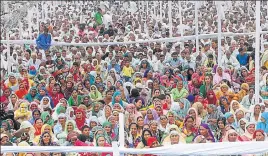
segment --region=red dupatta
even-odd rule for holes
[[[81,130],[81,129],[84,125],[85,124],[86,116],[85,111],[79,108],[78,109],[77,108],[75,112],[78,113],[78,112],[82,113],[82,117],[78,119],[77,117],[75,120],[76,124],[79,130]]]

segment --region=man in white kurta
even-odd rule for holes
[[[226,54],[223,55],[221,61],[222,59],[222,65],[226,68],[230,65],[234,67],[235,69],[239,69],[240,67],[240,65],[237,59],[232,55],[231,56],[231,52],[228,50],[227,49]]]

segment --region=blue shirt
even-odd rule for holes
[[[48,50],[51,45],[51,35],[49,34],[45,35],[44,33],[42,34],[40,34],[36,40],[37,47],[40,49],[42,49],[46,51],[47,50]]]
[[[240,65],[245,66],[246,66],[246,65],[248,62],[248,58],[249,58],[248,54],[244,54],[243,56],[239,54],[237,56],[237,60],[239,61]]]
[[[168,60],[163,62],[165,63],[169,63],[171,65],[169,66],[176,67],[182,64],[183,62],[183,60],[179,57],[175,59],[171,58]]]
[[[268,86],[263,86],[261,89],[261,91],[268,92]],[[261,96],[264,100],[268,99],[268,96]]]
[[[115,65],[116,66],[112,67],[111,63],[109,66],[108,64],[108,71],[110,71],[113,67],[115,69],[117,73],[120,73],[121,69],[120,70],[120,65],[119,64],[115,64]]]

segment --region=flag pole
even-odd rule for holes
[[[260,72],[260,68],[259,70],[260,64],[260,1],[256,1],[256,29],[255,36],[256,34],[255,39],[255,63],[254,61],[255,65],[255,104],[258,104],[259,102],[260,86],[259,87]]]
[[[172,6],[171,2],[173,1],[168,1],[168,5],[169,9],[168,13],[169,19],[169,37],[170,37],[174,36],[172,34],[172,13],[171,15],[172,10]]]
[[[199,44],[198,29],[198,6],[197,5],[198,1],[195,1],[195,29],[196,43],[196,53],[199,53]]]
[[[218,20],[218,65],[221,66],[221,61],[222,63],[221,59],[222,58],[221,39],[222,33],[221,28],[222,30],[221,25],[221,14],[222,8],[221,10],[222,5],[221,7],[221,2],[219,1],[216,3],[218,7],[217,6],[218,10],[217,8],[218,12],[217,10]]]

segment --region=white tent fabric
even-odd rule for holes
[[[170,156],[189,155],[230,155],[253,154],[262,154],[268,152],[268,141],[262,142],[237,142],[229,143],[231,142],[216,143],[194,144],[182,144],[174,145],[167,147],[162,147],[147,149],[135,149],[119,148],[119,153],[146,154],[150,154]],[[15,146],[1,146],[1,153],[12,152],[113,152],[116,147],[91,147],[87,148],[79,146],[73,147],[72,148],[65,146],[47,147],[43,146],[27,147],[19,148]]]

